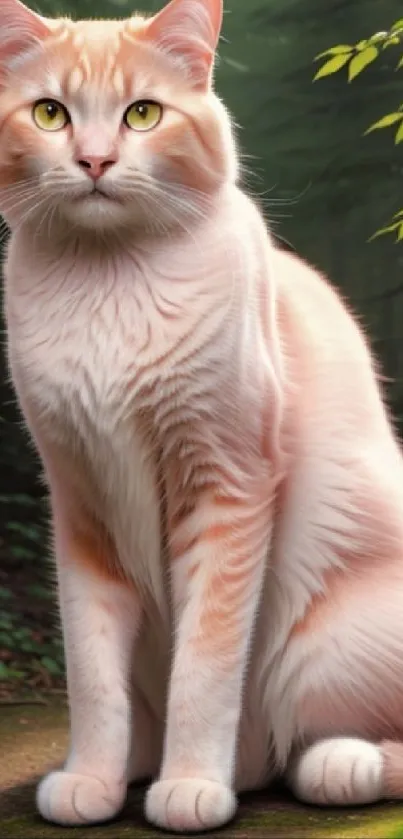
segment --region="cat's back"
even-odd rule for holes
[[[273,256],[278,298],[278,318],[281,340],[291,379],[299,395],[299,405],[310,421],[316,418],[316,426],[334,426],[334,430],[361,428],[363,433],[366,428],[371,436],[373,433],[390,436],[389,426],[376,375],[376,369],[365,333],[359,322],[339,293],[323,275],[294,254],[275,250]]]
[[[363,353],[367,359],[367,344],[362,331],[347,304],[325,276],[295,254],[276,249],[273,258],[275,270],[280,310],[283,314],[284,322],[290,322],[295,330],[295,334],[308,345],[321,347],[327,350],[327,358],[333,353],[340,357],[340,353],[344,354],[347,343],[349,354],[354,347],[356,353]]]
[[[290,363],[297,362],[299,366],[299,377],[307,386],[319,378],[327,379],[331,373],[333,387],[341,376],[346,385],[346,372],[350,376],[362,378],[366,373],[371,379],[372,365],[370,354],[364,334],[357,322],[338,292],[323,275],[296,255],[275,249],[273,257],[278,299],[278,318],[283,346]]]

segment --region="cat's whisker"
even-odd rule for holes
[[[43,197],[38,199],[35,204],[28,208],[28,210],[20,217],[18,221],[15,229],[20,228],[29,221],[32,216],[37,213],[44,204],[48,205],[48,196]],[[41,222],[38,222],[37,231],[41,228]]]
[[[181,215],[174,212],[179,208],[175,203],[169,199],[165,193],[160,194],[158,190],[147,190],[144,196],[147,201],[151,202],[160,214],[160,201],[162,196],[164,199],[164,212],[174,221],[176,225],[182,228],[184,232],[188,233],[197,245],[194,234],[194,232],[189,229]]]
[[[11,190],[4,192],[0,190],[0,200],[1,204],[3,204],[11,199],[26,195],[34,194],[38,191],[33,187],[25,187]]]
[[[4,203],[2,207],[2,212],[6,214],[12,213],[19,209],[20,207],[24,207],[26,203],[28,203],[33,200],[37,200],[37,192],[33,192],[32,194],[16,196],[14,200]]]
[[[31,178],[22,179],[10,184],[6,185],[0,185],[0,194],[7,194],[8,191],[14,191],[21,187],[27,187],[39,184],[38,183],[38,177],[29,177]]]

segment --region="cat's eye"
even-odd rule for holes
[[[127,109],[124,116],[124,121],[127,126],[133,130],[138,131],[148,131],[156,127],[161,120],[163,111],[162,106],[156,102],[145,100],[137,101]]]
[[[33,107],[33,119],[39,129],[52,132],[62,130],[70,121],[70,117],[65,107],[57,101],[48,99],[37,101]]]

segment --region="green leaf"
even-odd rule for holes
[[[13,628],[13,624],[12,620],[8,617],[6,617],[2,616],[1,618],[0,616],[0,631],[3,630],[10,630]]]
[[[315,81],[326,76],[328,76],[335,73],[339,70],[349,61],[351,53],[347,54],[337,55],[332,58],[323,65],[318,71],[314,77],[313,81]]]
[[[403,217],[403,210],[402,210],[398,212],[393,216],[394,219],[401,218]]]
[[[401,223],[399,228],[396,240],[397,243],[403,239],[403,223]]]
[[[61,674],[61,669],[58,663],[54,660],[46,656],[41,658],[41,663],[52,675],[57,675]]]
[[[4,664],[5,663],[0,661],[0,681],[7,679],[9,679],[11,674],[10,673],[9,668]]]
[[[382,42],[389,37],[389,33],[386,31],[382,31],[376,33],[369,38],[368,41],[369,44]]]
[[[329,56],[333,56],[342,54],[353,53],[353,45],[337,45],[315,56],[315,60],[318,60],[324,57]]]
[[[357,76],[372,62],[378,57],[379,51],[377,47],[371,45],[366,47],[363,51],[353,57],[350,63],[348,73],[348,82],[352,81]]]
[[[389,47],[389,46],[396,45],[400,44],[400,37],[396,36],[392,36],[385,40],[382,47],[383,50]]]
[[[30,629],[24,627],[20,627],[20,628],[15,629],[13,633],[15,638],[19,641],[22,640],[27,639],[32,637]]]
[[[403,141],[403,124],[402,122],[397,130],[395,137],[395,146]]]
[[[396,223],[380,229],[373,234],[368,241],[371,242],[380,236],[394,231],[395,230],[400,226],[399,222]]]
[[[403,65],[403,56],[402,56],[397,65],[395,69],[397,70],[401,68]]]
[[[375,130],[381,129],[390,126],[395,123],[403,119],[403,112],[394,112],[386,115],[376,122],[371,125],[365,132],[365,136],[366,135]]]
[[[15,641],[12,635],[8,632],[0,631],[0,646],[9,650],[13,650],[15,646]]]
[[[403,29],[403,19],[399,19],[391,26],[390,30],[391,32],[395,32],[397,30]]]

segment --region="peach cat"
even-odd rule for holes
[[[48,20],[35,15],[16,0],[0,0],[0,208],[12,230],[5,268],[9,361],[21,406],[44,465],[50,488],[71,717],[71,746],[64,768],[45,777],[38,790],[38,807],[45,819],[69,826],[112,819],[123,805],[130,780],[152,778],[145,805],[148,821],[175,832],[219,827],[235,814],[237,791],[263,786],[282,773],[300,799],[321,805],[360,804],[403,794],[403,470],[401,453],[384,407],[366,340],[337,294],[312,268],[274,248],[256,205],[237,187],[238,159],[229,116],[212,89],[212,67],[222,19],[221,0],[174,0],[157,16],[112,22]]]

